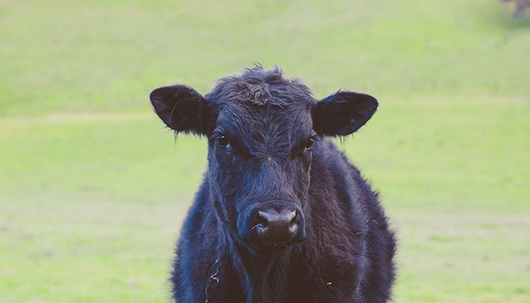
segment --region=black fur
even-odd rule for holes
[[[244,302],[248,303],[315,302],[337,303],[344,302],[387,302],[391,295],[391,286],[394,280],[394,265],[395,241],[377,197],[360,173],[326,137],[351,134],[367,122],[377,108],[377,101],[372,96],[343,91],[319,101],[314,99],[309,89],[297,80],[284,78],[278,66],[268,71],[259,66],[245,70],[239,75],[222,78],[212,92],[202,96],[189,87],[178,85],[156,89],[151,95],[155,111],[168,126],[179,132],[191,132],[208,137],[208,168],[196,197],[182,228],[172,275],[174,299],[178,302]],[[264,206],[277,208],[288,207],[299,209],[303,218],[306,239],[279,251],[261,250],[259,246],[245,238],[243,230],[250,228],[247,223],[252,219],[251,209]]]

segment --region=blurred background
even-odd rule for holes
[[[152,111],[148,97],[152,88],[183,82],[206,94],[219,79],[257,61],[270,68],[275,62],[285,69],[287,77],[300,77],[320,99],[342,88],[368,93],[379,98],[380,109],[367,126],[353,136],[337,143],[381,193],[383,203],[399,238],[399,276],[394,289],[395,302],[530,302],[530,10],[513,19],[514,4],[491,0],[420,0],[390,1],[278,0],[84,1],[0,0],[0,302],[168,302],[170,262],[181,223],[205,168],[206,140],[190,136],[174,137]]]

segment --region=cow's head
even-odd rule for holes
[[[305,227],[304,210],[309,198],[310,172],[313,152],[319,152],[319,139],[325,136],[340,136],[352,134],[369,120],[378,107],[376,99],[368,95],[351,92],[341,91],[321,100],[315,100],[308,88],[297,80],[282,78],[282,72],[277,66],[269,71],[257,66],[243,71],[241,75],[222,78],[211,92],[203,96],[190,87],[183,85],[166,86],[154,90],[150,97],[156,112],[166,125],[176,131],[198,134],[208,137],[208,170],[209,192],[217,217],[233,239],[254,252],[280,250],[305,238]]]

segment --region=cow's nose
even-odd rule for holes
[[[268,210],[262,210],[258,211],[257,215],[258,227],[258,234],[263,240],[274,239],[279,239],[287,237],[291,237],[295,232],[297,228],[295,218],[297,215],[296,211],[281,210],[283,211],[278,212],[273,209]]]
[[[258,209],[255,215],[256,224],[252,228],[255,238],[255,243],[259,246],[265,246],[273,248],[284,248],[296,241],[300,241],[305,237],[304,232],[304,224],[302,214],[297,210],[283,208],[279,209],[275,208]]]

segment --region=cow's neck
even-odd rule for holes
[[[246,248],[232,242],[232,250],[233,265],[240,279],[241,284],[247,295],[247,303],[252,302],[262,303],[271,302],[284,302],[287,293],[290,251],[283,251],[262,256],[251,254]]]

